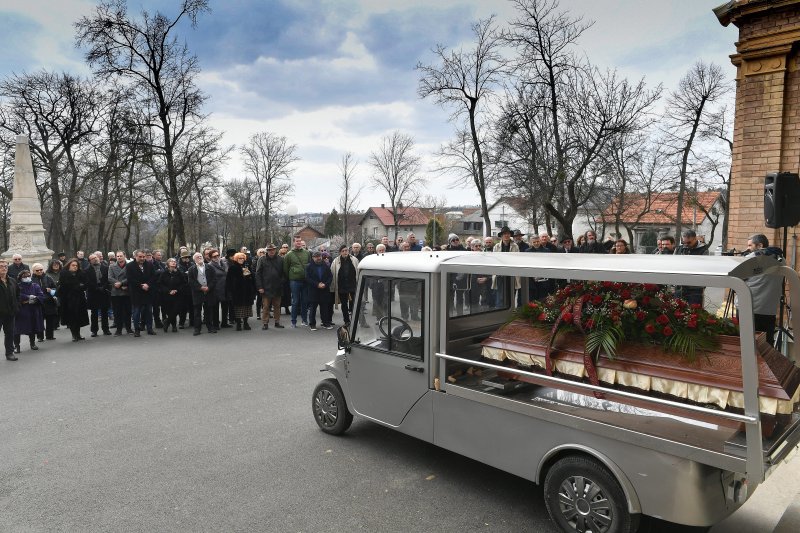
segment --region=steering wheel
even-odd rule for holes
[[[379,319],[378,326],[381,333],[386,337],[391,337],[394,341],[403,342],[411,340],[414,335],[413,329],[411,327],[406,321],[395,317],[384,316]],[[384,322],[396,321],[400,323],[400,325],[392,329],[391,335],[386,332],[384,328]]]

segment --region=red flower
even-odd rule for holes
[[[738,326],[739,325],[739,321],[738,317],[732,317],[731,320],[733,323],[733,324]]]
[[[702,307],[701,304],[700,304],[695,303],[690,305],[691,309],[696,310],[700,309]]]
[[[692,329],[695,329],[697,326],[697,321],[695,320],[690,320],[687,322],[687,326]]]
[[[665,325],[669,323],[669,319],[666,315],[662,314],[656,318],[656,321],[661,325]]]
[[[637,311],[636,316],[637,320],[642,321],[644,321],[647,317],[647,313],[643,311]]]
[[[707,324],[712,325],[717,324],[717,320],[713,318],[709,317],[707,320]]]
[[[650,304],[651,298],[650,296],[644,295],[642,298],[642,304],[646,306]]]
[[[567,312],[563,313],[562,317],[564,321],[569,323],[573,321],[574,315],[570,312]]]
[[[644,284],[644,289],[647,291],[655,291],[658,289],[658,285],[654,284]]]
[[[620,297],[624,300],[630,299],[631,295],[631,294],[630,290],[625,289],[620,292]]]
[[[600,305],[601,304],[603,300],[601,296],[599,295],[594,295],[596,296],[592,297],[592,304],[596,305]]]
[[[677,310],[674,312],[674,316],[678,319],[679,319],[683,318],[684,314],[684,313],[679,310]]]
[[[603,287],[608,288],[612,287],[613,286],[613,282],[607,281],[603,281],[602,284]]]
[[[665,326],[662,331],[663,335],[665,336],[669,336],[673,334],[673,330],[668,326]]]
[[[686,308],[688,304],[687,303],[685,300],[681,299],[677,299],[676,298],[678,307],[682,309]]]
[[[542,321],[546,320],[546,313],[544,312],[542,312],[538,315],[537,320]]]
[[[528,306],[529,306],[530,309],[534,309],[538,308],[538,306],[536,302],[529,302]]]
[[[655,333],[657,331],[656,330],[655,326],[651,323],[647,324],[645,327],[646,334],[647,333],[651,335]]]
[[[590,318],[591,319],[586,320],[584,327],[587,329],[592,329],[594,326],[594,320]]]

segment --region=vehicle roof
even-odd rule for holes
[[[410,252],[392,252],[381,254],[372,254],[363,258],[359,263],[359,269],[364,269],[388,271],[421,272],[437,272],[444,260],[475,253],[470,251],[432,251],[428,252],[416,251]]]
[[[454,266],[474,267],[484,265],[495,267],[522,268],[536,267],[540,269],[564,271],[605,271],[617,273],[688,274],[724,277],[729,276],[745,279],[780,265],[775,259],[765,255],[747,258],[726,256],[667,256],[648,254],[607,255],[599,254],[529,253],[509,253],[458,251],[436,251],[432,252],[397,252],[370,255],[362,260],[358,267],[365,269],[387,271],[436,272],[446,265],[450,271]]]

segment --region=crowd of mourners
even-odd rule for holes
[[[209,247],[195,253],[183,246],[175,257],[165,258],[161,250],[135,250],[130,260],[124,251],[86,254],[80,250],[71,260],[61,253],[46,266],[40,263],[24,264],[22,255],[14,254],[11,263],[0,259],[0,325],[3,329],[6,359],[14,362],[21,351],[21,338],[26,336],[31,350],[39,350],[38,343],[55,339],[55,333],[62,326],[69,330],[74,342],[84,340],[82,328],[89,326],[90,336],[156,335],[158,331],[177,333],[180,329],[191,328],[194,335],[201,335],[204,326],[211,335],[226,327],[241,331],[252,329],[248,319],[256,317],[263,329],[284,328],[282,316],[288,317],[290,328],[306,327],[313,331],[319,326],[326,329],[334,328],[334,308],[340,306],[343,324],[349,325],[355,296],[358,262],[366,256],[375,253],[431,250],[410,233],[390,243],[386,235],[377,243],[342,245],[334,258],[324,247],[311,253],[300,237],[278,247],[271,243],[252,256],[246,248],[226,250],[224,258],[217,248]],[[624,239],[600,244],[591,230],[574,242],[571,238],[555,239],[544,233],[525,243],[522,232],[503,227],[497,237],[469,238],[463,245],[457,234],[451,234],[441,249],[501,252],[604,253],[631,253]],[[674,238],[665,236],[659,243],[659,253],[708,253],[690,230],[684,233],[681,249],[674,250]]]

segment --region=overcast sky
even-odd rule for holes
[[[370,187],[367,158],[382,136],[397,129],[414,136],[429,182],[428,193],[447,198],[450,205],[478,205],[477,195],[472,189],[452,186],[452,180],[431,174],[430,155],[452,135],[453,127],[447,121],[448,114],[416,94],[418,74],[413,68],[418,61],[431,62],[431,48],[439,43],[452,48],[469,43],[471,22],[495,13],[502,24],[514,16],[513,4],[500,0],[211,0],[212,13],[203,15],[196,29],[181,32],[203,68],[199,84],[210,97],[207,107],[212,125],[225,133],[226,144],[242,144],[255,132],[268,131],[285,136],[297,146],[301,161],[296,165],[294,202],[301,211],[328,211],[338,204],[340,177],[338,168],[342,153],[352,150],[360,161],[355,175],[364,188],[359,206],[363,208],[388,201]],[[579,42],[590,61],[603,68],[614,68],[633,81],[643,77],[650,88],[662,83],[669,91],[697,59],[721,64],[731,79],[735,72],[727,57],[735,51],[736,27],[722,28],[711,11],[723,0],[561,0],[561,7],[595,22]],[[96,2],[84,0],[0,0],[0,76],[43,68],[89,74],[81,51],[75,48],[72,22],[92,12]],[[128,0],[130,12],[159,9],[171,16],[176,13],[177,0]],[[238,159],[231,159],[224,172],[226,178],[242,176]]]

